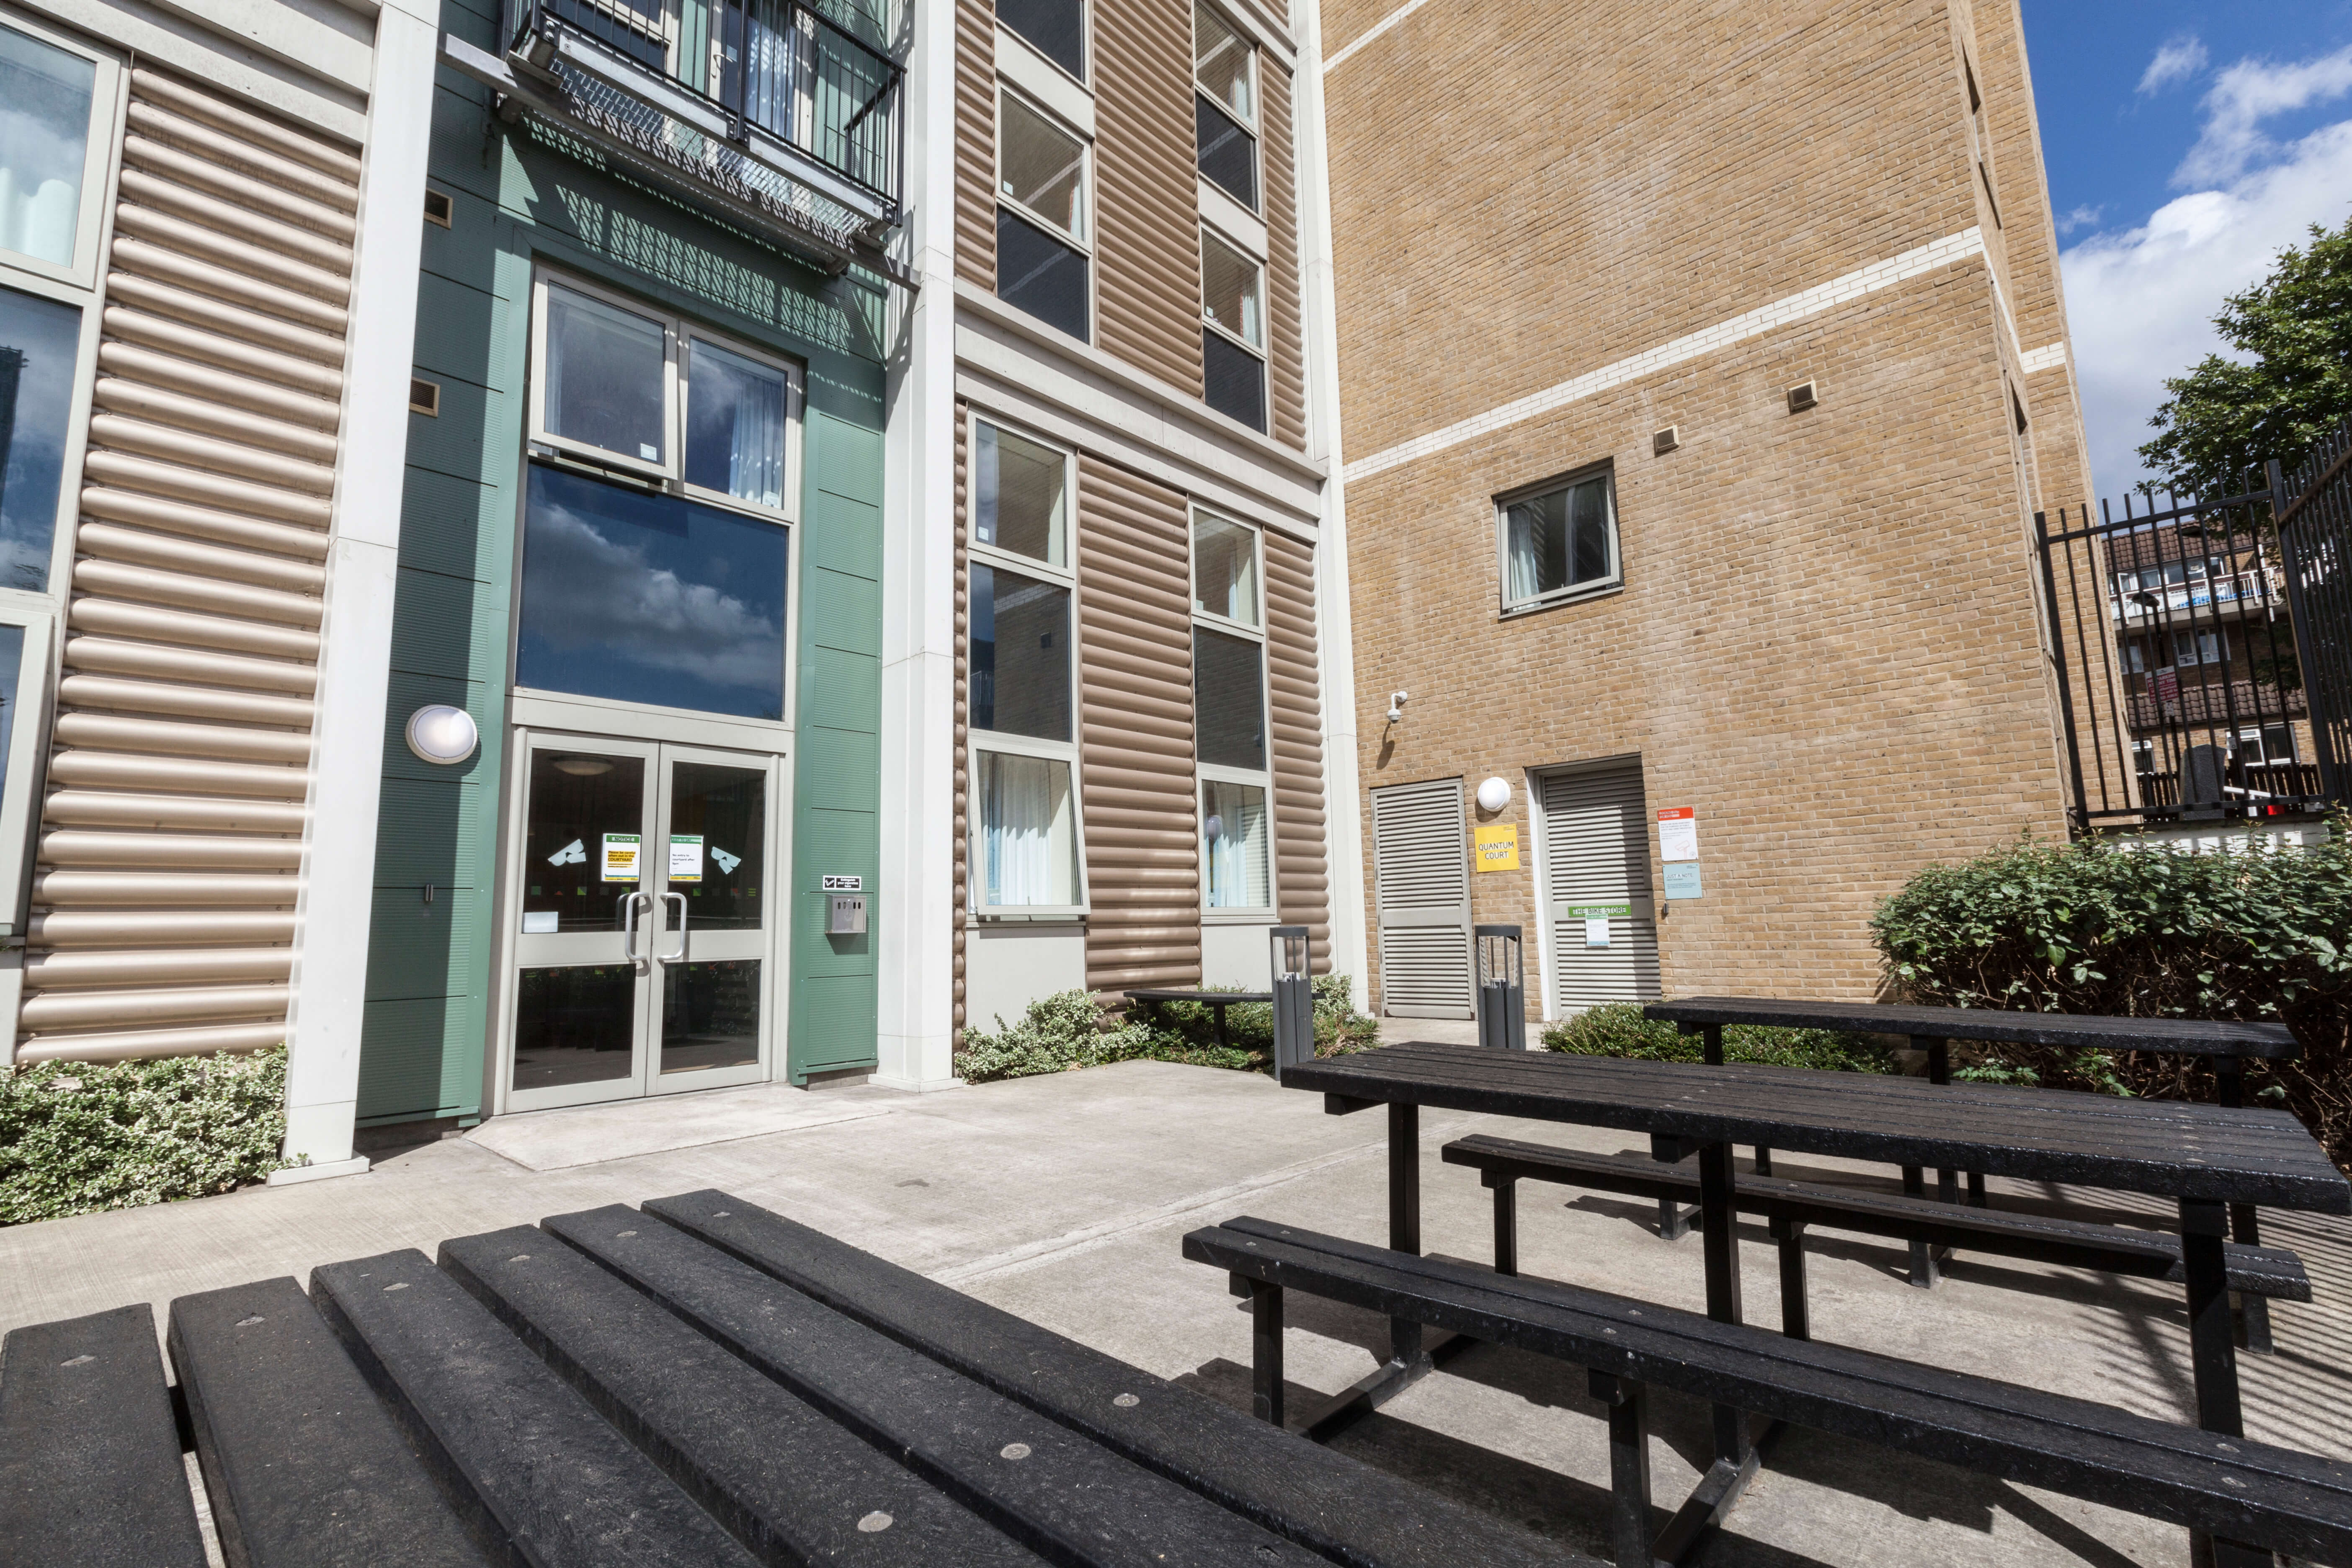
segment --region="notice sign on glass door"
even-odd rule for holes
[[[667,879],[673,884],[698,884],[704,879],[704,840],[702,836],[672,834],[669,842]]]
[[[602,836],[602,867],[601,880],[608,882],[635,882],[640,879],[639,854],[641,836],[608,833]]]

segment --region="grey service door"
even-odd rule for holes
[[[1382,1012],[1391,1016],[1466,1019],[1474,1016],[1468,852],[1462,780],[1456,778],[1377,788],[1371,791]]]
[[[1545,834],[1545,889],[1552,932],[1550,981],[1556,1015],[1565,1018],[1603,1003],[1660,999],[1661,975],[1648,848],[1649,828],[1640,763],[1635,761],[1601,768],[1542,775],[1539,787]],[[1608,943],[1595,946],[1588,938],[1588,921],[1606,920]]]

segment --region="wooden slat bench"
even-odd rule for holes
[[[1189,1234],[1184,1255],[1246,1281],[1257,1319],[1255,1374],[1261,1385],[1281,1381],[1281,1292],[1289,1289],[1585,1366],[1610,1416],[1614,1542],[1620,1568],[1652,1568],[1660,1541],[1651,1534],[1644,1391],[1653,1386],[2189,1527],[2234,1542],[2329,1562],[2352,1556],[2352,1466],[2044,1392],[1562,1284],[1499,1275],[1474,1264],[1410,1255],[1248,1217]],[[1705,1487],[1686,1510],[1706,1507]]]
[[[12,1331],[0,1344],[0,1558],[27,1565],[138,1564],[140,1568],[205,1568],[207,1559],[185,1476],[182,1444],[158,1350],[152,1311],[144,1304]]]
[[[1734,1183],[1734,1202],[1740,1212],[1765,1217],[1780,1250],[1784,1331],[1807,1338],[1804,1235],[1808,1227],[1858,1233],[2177,1283],[2186,1279],[2179,1237],[2125,1226],[2049,1218],[1743,1173]],[[1643,1154],[1601,1154],[1485,1135],[1471,1135],[1444,1145],[1444,1162],[1476,1170],[1494,1194],[1496,1267],[1500,1273],[1517,1274],[1516,1183],[1526,1179],[1675,1203],[1696,1203],[1701,1179],[1694,1159],[1667,1164]],[[2231,1243],[2223,1247],[2230,1289],[2271,1299],[2311,1300],[2311,1281],[2299,1258],[2290,1250]]]

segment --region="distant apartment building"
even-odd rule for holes
[[[0,363],[7,576],[0,584],[0,920],[18,1062],[291,1047],[289,1150],[316,1175],[363,1169],[369,1131],[764,1081],[951,1086],[960,1037],[1062,990],[1262,984],[1277,925],[1391,1013],[1467,1014],[1473,921],[1522,923],[1546,1014],[1667,989],[1866,991],[1868,902],[1917,864],[2062,822],[2024,528],[2037,502],[2087,490],[2021,45],[2013,8],[1393,5],[1253,0],[482,0],[152,8],[142,0],[0,0]],[[1657,810],[1695,827],[1697,861],[1657,854]]]
[[[1327,133],[1366,863],[1362,895],[1378,999],[1389,1013],[1468,1016],[1473,923],[1523,928],[1530,1013],[1559,1017],[1602,1002],[1697,993],[1869,997],[1879,981],[1866,923],[1874,902],[1922,864],[2067,830],[2049,668],[2036,618],[2032,515],[2089,493],[2025,52],[2015,5],[1325,5],[1320,82]]]

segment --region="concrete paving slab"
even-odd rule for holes
[[[884,1115],[908,1102],[906,1094],[867,1084],[809,1092],[780,1082],[495,1117],[463,1135],[469,1142],[535,1172],[552,1171]]]
[[[0,1329],[215,1288],[585,1208],[709,1186],[724,1187],[1121,1357],[1247,1408],[1248,1318],[1215,1272],[1181,1260],[1177,1241],[1194,1226],[1246,1213],[1377,1241],[1385,1234],[1384,1121],[1377,1116],[1326,1117],[1319,1097],[1286,1091],[1258,1075],[1142,1062],[898,1099],[884,1112],[535,1170],[461,1138],[389,1154],[367,1175],[0,1230]],[[2174,1288],[1998,1259],[1958,1258],[1937,1290],[1913,1289],[1900,1246],[1822,1235],[1812,1247],[1813,1316],[1818,1336],[2186,1420],[2191,1401],[2183,1307]],[[2182,1532],[2133,1517],[1811,1433],[1789,1432],[1703,1563],[1759,1568],[1830,1564],[2186,1567]],[[1607,1467],[1602,1427],[1578,1371],[1512,1352],[1475,1349],[1342,1437],[1347,1452],[1590,1552],[1602,1545]],[[2273,1304],[2277,1356],[2241,1358],[2250,1435],[2352,1460],[2352,1224],[2265,1213],[2264,1237],[2305,1258],[2315,1301]],[[1527,1186],[1520,1198],[1523,1268],[1697,1310],[1704,1296],[1697,1238],[1668,1244],[1654,1235],[1654,1205]],[[1623,1135],[1434,1111],[1423,1115],[1424,1237],[1431,1249],[1484,1261],[1490,1247],[1489,1206],[1474,1173],[1439,1162],[1442,1142],[1472,1130],[1613,1152]],[[1293,1402],[1341,1388],[1372,1368],[1385,1328],[1364,1314],[1302,1300],[1290,1307]],[[1695,1481],[1707,1440],[1702,1408],[1662,1399],[1654,1461],[1662,1501]],[[2127,1196],[1994,1182],[2000,1201],[2154,1223],[2164,1205]],[[1760,1226],[1741,1230],[1748,1317],[1777,1321],[1774,1257]],[[1782,1155],[1779,1173],[1893,1182],[1885,1169]],[[690,1122],[711,1094],[662,1102],[653,1119]]]

